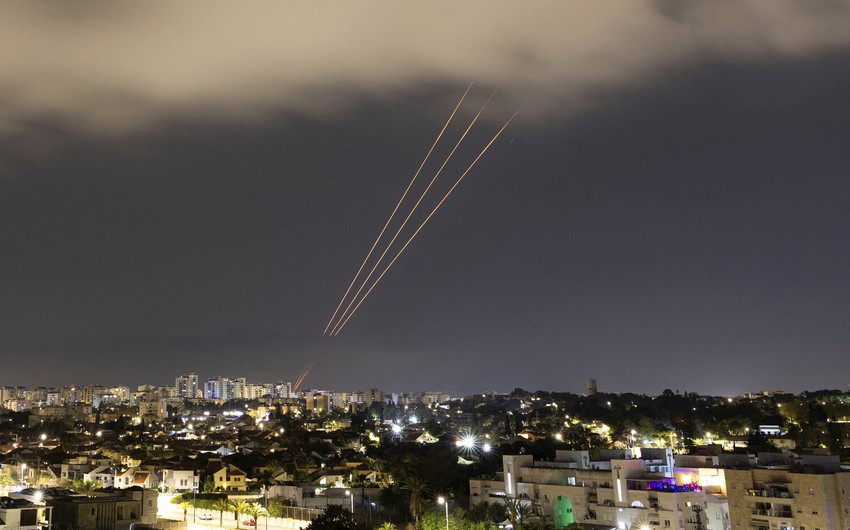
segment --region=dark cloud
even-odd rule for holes
[[[708,56],[748,61],[771,56],[805,56],[849,45],[850,8],[843,2],[784,2],[537,2],[534,6],[480,2],[431,2],[412,6],[393,3],[297,5],[255,1],[249,9],[241,4],[194,2],[156,2],[121,4],[78,2],[29,2],[4,5],[0,24],[0,45],[6,51],[0,59],[0,91],[5,99],[0,116],[0,134],[15,137],[34,119],[62,120],[77,130],[126,131],[157,124],[170,117],[257,122],[266,119],[270,110],[287,110],[332,118],[343,104],[355,103],[364,95],[400,97],[435,81],[453,84],[475,80],[521,98],[534,93],[527,115],[549,116],[570,113],[598,88],[642,83],[661,70]]]

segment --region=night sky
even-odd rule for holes
[[[182,372],[247,377],[250,382],[294,381],[307,361],[325,348],[303,387],[328,389],[441,390],[456,394],[521,388],[581,392],[588,377],[596,377],[600,390],[658,393],[666,389],[726,395],[751,391],[849,388],[850,316],[850,11],[846,3],[766,2],[563,2],[493,6],[488,2],[399,4],[217,4],[185,2],[130,4],[83,2],[4,4],[0,12],[0,211],[0,385],[169,384]],[[522,101],[526,107],[453,193],[337,338],[322,337],[322,330],[363,257],[460,96],[476,81],[437,154],[443,156],[493,89],[497,93],[437,185],[442,193]],[[434,157],[421,178],[430,178],[442,159]]]

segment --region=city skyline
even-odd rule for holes
[[[721,396],[761,390],[847,389],[846,358],[850,341],[850,181],[850,111],[845,100],[850,88],[850,10],[839,5],[817,10],[791,2],[678,4],[661,1],[627,5],[608,3],[543,3],[538,10],[485,4],[421,6],[266,7],[262,14],[229,8],[200,13],[183,3],[82,10],[47,4],[5,6],[0,22],[0,43],[18,52],[0,60],[7,75],[0,87],[0,352],[5,360],[0,385],[40,385],[167,382],[179,373],[230,374],[295,382],[310,359],[318,359],[302,387],[439,389],[455,395],[520,388],[581,393],[587,378],[597,378],[601,391],[657,393],[666,388]],[[493,90],[497,92],[445,177],[450,183],[522,102],[525,106],[336,338],[321,332],[366,252],[468,83],[475,82],[443,146],[443,156]]]

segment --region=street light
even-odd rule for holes
[[[438,500],[438,504],[444,505],[445,507],[446,530],[449,530],[448,506],[448,500],[444,497],[439,495]]]
[[[353,515],[354,513],[354,497],[350,490],[345,490],[345,495],[350,497],[350,501],[351,511]]]

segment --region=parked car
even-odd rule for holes
[[[206,521],[210,521],[214,520],[213,514],[209,513],[203,513],[198,516],[199,520]]]
[[[254,520],[244,520],[243,522],[242,520],[242,525],[248,527],[254,527],[256,523],[255,522]]]

